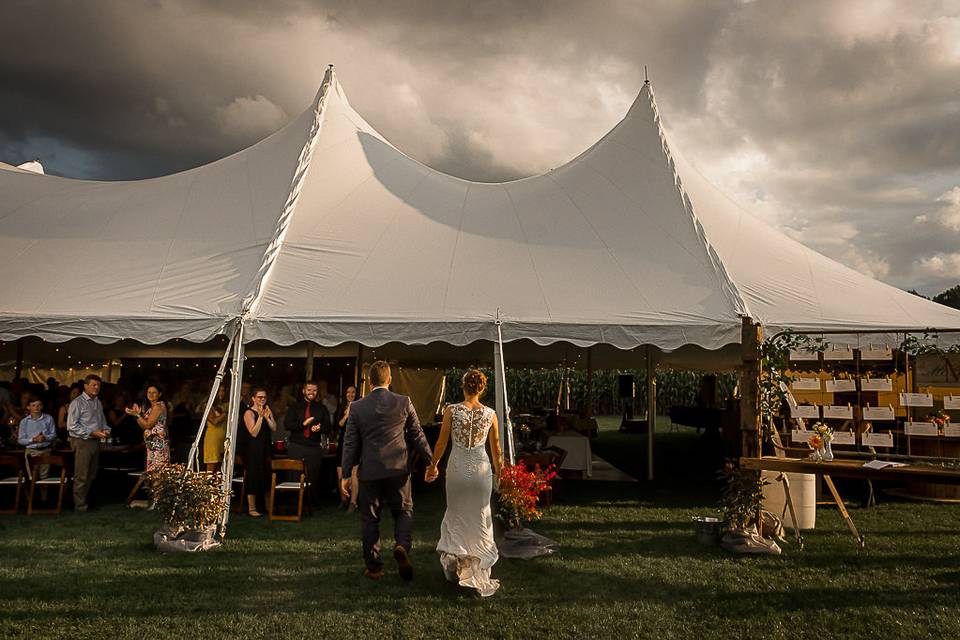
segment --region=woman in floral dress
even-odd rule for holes
[[[162,393],[157,385],[149,385],[146,390],[147,405],[142,408],[137,404],[126,411],[131,415],[136,416],[138,424],[143,431],[147,454],[146,461],[146,472],[151,471],[156,465],[170,463],[170,448],[167,427],[167,405],[161,398]]]

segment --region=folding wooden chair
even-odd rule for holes
[[[11,514],[16,514],[19,508],[24,481],[23,464],[23,455],[11,454],[0,454],[0,487],[12,487],[15,491],[14,505],[12,509],[0,509],[0,514],[6,515]]]
[[[59,514],[62,509],[64,494],[68,481],[73,479],[68,477],[68,470],[65,457],[61,455],[47,454],[48,455],[26,457],[26,461],[29,468],[31,479],[28,500],[28,516],[39,514]],[[56,506],[49,508],[34,508],[34,500],[37,486],[51,486],[58,485]],[[44,479],[37,478],[34,469],[43,463],[55,467],[59,467],[60,471],[59,476],[49,476]]]
[[[131,506],[138,493],[143,486],[146,480],[146,475],[145,471],[129,471],[126,476],[137,479],[128,495],[126,501],[127,506]]]
[[[272,459],[271,464],[273,473],[271,483],[270,498],[268,514],[271,521],[277,520],[301,522],[302,517],[304,493],[307,486],[305,468],[303,461],[298,459]],[[275,515],[276,506],[275,495],[277,491],[284,492],[296,491],[298,493],[296,515]],[[299,481],[291,481],[277,482],[277,471],[288,471],[299,472]]]

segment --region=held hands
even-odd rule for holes
[[[345,499],[350,499],[350,488],[351,480],[349,477],[341,478],[340,485],[340,492],[341,496]]]
[[[434,482],[439,476],[439,470],[435,464],[431,464],[427,467],[424,478],[425,482],[430,483]]]

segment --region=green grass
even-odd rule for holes
[[[301,523],[272,523],[235,515],[224,547],[197,555],[158,555],[151,546],[156,514],[109,505],[84,514],[0,516],[0,637],[5,638],[199,638],[442,638],[446,637],[575,638],[943,638],[960,637],[960,512],[955,507],[895,502],[852,512],[868,543],[858,554],[836,510],[820,508],[817,531],[808,532],[805,552],[788,545],[781,557],[739,558],[696,543],[688,517],[711,512],[716,491],[708,473],[680,473],[682,457],[697,447],[697,437],[687,430],[677,433],[658,433],[657,451],[665,476],[654,484],[565,482],[557,503],[534,528],[562,544],[561,555],[529,561],[500,560],[493,573],[504,585],[492,599],[481,600],[444,582],[433,550],[444,505],[439,486],[416,494],[415,583],[405,586],[393,572],[378,584],[360,577],[358,518],[328,508]],[[644,437],[623,435],[603,429],[596,449],[642,465]]]

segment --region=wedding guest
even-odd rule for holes
[[[58,438],[64,442],[68,442],[69,435],[67,427],[67,420],[69,405],[82,393],[82,383],[79,385],[73,385],[69,390],[69,394],[66,402],[61,405],[58,411],[57,424],[57,428]]]
[[[324,379],[320,379],[318,382],[318,398],[325,406],[330,416],[334,416],[336,414],[338,406],[338,401],[336,396],[329,392],[328,381]]]
[[[261,518],[262,514],[258,510],[258,503],[262,503],[270,474],[269,458],[270,450],[270,433],[276,430],[277,424],[272,412],[267,403],[267,393],[264,387],[255,388],[251,397],[252,405],[244,411],[243,420],[247,436],[243,441],[244,459],[246,467],[246,486],[249,516]]]
[[[150,471],[158,465],[170,463],[170,449],[169,436],[167,428],[167,404],[162,398],[162,393],[159,387],[151,384],[147,386],[145,394],[147,403],[142,407],[137,404],[126,410],[126,414],[136,418],[137,424],[143,431],[143,436],[146,447],[146,472]]]
[[[352,385],[347,387],[344,400],[340,405],[336,418],[336,425],[338,432],[338,443],[337,447],[338,461],[342,460],[342,455],[346,425],[349,418],[350,406],[356,399],[356,387]],[[357,498],[359,491],[358,470],[360,465],[356,465],[351,473],[351,487],[349,496],[344,496],[341,492],[341,507],[351,513],[357,510]],[[342,467],[338,463],[337,472],[338,487],[341,486],[342,476]]]
[[[203,456],[207,471],[213,472],[219,469],[223,460],[226,435],[226,427],[228,411],[228,406],[225,400],[228,392],[227,387],[221,384],[217,391],[214,402],[207,420],[204,433]]]
[[[83,393],[79,394],[69,405],[66,422],[71,449],[74,453],[74,484],[73,491],[75,510],[85,512],[88,508],[87,499],[90,488],[97,474],[100,446],[99,440],[108,437],[110,433],[99,397],[101,378],[93,373],[84,378]]]
[[[107,421],[111,429],[111,434],[124,444],[133,444],[140,441],[141,437],[141,430],[136,422],[136,418],[127,411],[127,406],[129,405],[127,392],[121,390],[114,395],[113,401],[111,409],[107,413]]]
[[[318,399],[318,383],[310,379],[302,387],[302,398],[294,403],[287,411],[284,420],[284,429],[289,432],[287,449],[290,457],[303,460],[309,484],[308,495],[310,502],[313,506],[320,506],[323,482],[322,476],[323,460],[331,430],[332,421],[326,408]]]
[[[39,398],[30,398],[28,402],[29,415],[25,416],[19,424],[18,443],[25,448],[25,453],[28,458],[47,454],[56,438],[56,431],[53,417],[43,412],[43,401]],[[33,467],[36,479],[44,479],[48,477],[49,471],[49,465],[44,464]]]

